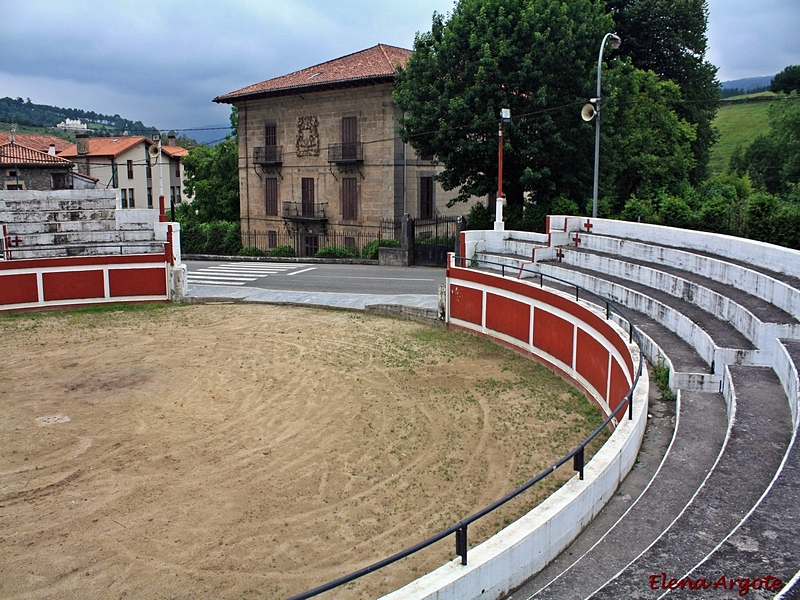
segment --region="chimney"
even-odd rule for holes
[[[76,137],[77,154],[81,156],[89,154],[89,138],[88,134],[82,133],[77,133]]]
[[[56,150],[55,145],[54,143],[50,143],[48,151],[48,154],[51,156],[55,156],[56,154]]]
[[[90,175],[88,154],[89,152],[89,137],[87,133],[76,133],[76,144],[79,157],[75,162],[77,172],[88,176]]]
[[[167,145],[170,146],[175,146],[176,144],[176,137],[175,135],[170,133],[168,136],[168,141]]]

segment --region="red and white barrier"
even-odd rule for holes
[[[0,310],[8,310],[115,302],[165,301],[170,299],[169,288],[169,265],[164,254],[147,254],[141,255],[95,256],[14,260],[0,262]]]

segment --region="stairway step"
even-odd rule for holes
[[[513,598],[585,598],[616,574],[648,547],[679,515],[703,483],[722,449],[727,427],[727,412],[721,395],[697,392],[682,392],[678,409],[678,418],[671,446],[661,462],[660,469],[652,474],[650,484],[616,523],[605,523],[603,511],[579,538],[549,566],[513,594]],[[637,465],[629,476],[635,476]]]
[[[651,590],[648,583],[651,575],[666,572],[668,578],[681,578],[709,555],[741,522],[756,505],[778,470],[789,447],[792,436],[791,418],[787,398],[774,371],[767,367],[731,365],[730,369],[737,398],[736,412],[725,447],[718,463],[693,501],[670,529],[616,578],[594,594],[592,598],[658,598],[664,590]],[[732,577],[749,575],[737,573]]]
[[[636,291],[663,304],[672,308],[688,318],[707,333],[718,347],[749,350],[755,349],[755,346],[730,324],[717,318],[694,304],[647,286],[621,278],[608,275],[566,263],[560,263],[553,261],[545,261],[539,264],[549,264],[566,270],[580,273]]]
[[[643,260],[596,251],[585,248],[570,247],[569,251],[584,255],[598,256],[610,260],[637,266],[668,274],[696,285],[711,290],[745,308],[763,323],[797,324],[798,320],[785,311],[770,303],[741,289],[704,276],[699,275],[687,270],[676,267]],[[684,286],[684,293],[691,292],[691,287]]]

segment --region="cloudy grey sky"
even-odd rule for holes
[[[215,0],[24,0],[0,0],[0,96],[31,98],[32,102],[120,115],[165,130],[226,123],[230,108],[212,103],[215,96],[382,43],[411,48],[415,32],[429,30],[433,11],[447,13],[454,5],[453,0]],[[709,0],[709,60],[719,67],[720,80],[775,74],[789,64],[800,64],[800,0]]]

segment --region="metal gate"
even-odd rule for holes
[[[446,267],[447,253],[454,248],[450,245],[414,243],[414,264],[422,266]]]

